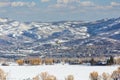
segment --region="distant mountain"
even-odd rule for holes
[[[91,22],[75,21],[64,21],[47,23],[39,22],[35,22],[23,23],[18,21],[5,18],[0,18],[0,55],[1,57],[10,58],[14,58],[22,56],[29,56],[27,55],[46,57],[74,57],[93,56],[97,56],[104,55],[106,56],[111,55],[115,55],[120,53],[120,18],[104,19],[96,21]]]

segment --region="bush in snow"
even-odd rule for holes
[[[52,65],[54,63],[54,59],[50,58],[46,58],[44,61],[46,65]]]
[[[110,74],[103,72],[102,75],[102,79],[105,80],[110,80],[111,76],[110,78]]]
[[[40,77],[43,79],[41,80],[45,80],[47,78],[48,74],[47,72],[41,72]]]
[[[32,58],[34,59],[30,59],[30,64],[33,65],[37,65],[42,64],[42,60],[38,58]]]
[[[112,79],[115,80],[120,80],[120,66],[117,70],[113,71],[113,72],[111,76]]]
[[[74,80],[74,76],[72,75],[68,75],[66,79],[65,77],[65,80]]]
[[[19,65],[23,65],[24,64],[24,60],[18,60],[16,61]]]
[[[53,75],[48,75],[46,79],[44,80],[56,80],[56,77]]]
[[[38,75],[34,77],[33,80],[39,80],[39,75]]]
[[[56,77],[54,75],[50,75],[46,72],[42,72],[42,73],[34,77],[33,80],[56,80]]]
[[[120,64],[120,58],[116,58],[118,59],[115,59],[115,63],[118,64]]]
[[[90,73],[90,80],[120,80],[120,66],[117,70],[113,71],[111,75],[107,73],[103,72],[102,75],[99,76],[97,72],[95,72],[95,71]]]
[[[90,73],[90,80],[98,80],[98,72],[94,72],[96,71]]]
[[[6,78],[7,74],[1,69],[0,70],[0,80],[6,80]]]

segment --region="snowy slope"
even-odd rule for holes
[[[40,55],[42,54],[49,55],[52,53],[64,53],[71,56],[74,56],[70,54],[75,54],[75,57],[80,55],[86,53],[84,49],[88,49],[87,48],[89,44],[94,46],[97,47],[102,46],[101,53],[104,54],[110,55],[111,54],[119,54],[120,48],[119,50],[120,40],[120,18],[104,19],[96,21],[90,22],[73,21],[69,21],[51,22],[20,22],[18,21],[5,18],[0,18],[0,53],[2,53],[0,56],[3,57],[9,58],[13,58],[16,56],[13,56],[13,55],[9,57],[3,54],[8,53],[20,53],[27,56],[29,54],[36,53]],[[98,48],[96,51],[87,51],[89,52],[96,52],[95,54],[99,54]],[[107,48],[109,51],[104,50]],[[117,52],[112,52],[116,50]],[[95,55],[93,53],[89,53],[91,54]],[[95,49],[90,49],[93,50]]]
[[[40,66],[9,66],[3,67],[5,66],[0,66],[0,68],[2,68],[6,73],[7,71],[8,75],[7,80],[23,80],[28,78],[32,79],[35,76],[41,73],[42,72],[48,72],[48,73],[56,76],[57,78],[57,80],[65,80],[65,78],[66,76],[71,74],[72,75],[74,76],[75,80],[89,80],[89,73],[95,71],[96,71],[101,75],[103,72],[112,73],[112,71],[117,69],[118,66],[103,66],[105,67],[101,66],[85,66],[71,65],[72,66],[68,65],[44,65]]]

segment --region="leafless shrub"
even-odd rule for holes
[[[118,67],[118,69],[114,71],[113,72],[111,76],[112,79],[115,80],[120,80],[120,67]]]
[[[72,75],[68,75],[66,79],[65,77],[65,80],[74,80],[74,76]]]
[[[34,77],[33,76],[33,80],[39,80],[39,75],[38,75]]]
[[[93,71],[95,72],[90,73],[90,79],[93,80],[98,80],[98,72]]]
[[[118,67],[118,71],[120,74],[120,67]]]
[[[24,64],[24,60],[18,60],[16,61],[19,65],[23,65]]]
[[[44,80],[56,80],[56,77],[53,75],[48,75],[46,79]]]
[[[40,74],[34,77],[33,76],[33,80],[56,80],[56,77],[54,75],[50,75],[46,72],[41,72]]]
[[[46,79],[48,75],[48,73],[46,72],[41,72],[40,76],[42,80],[46,80]]]
[[[1,69],[0,70],[0,80],[6,80],[6,78],[7,74]]]
[[[42,60],[38,58],[32,58],[34,59],[30,59],[30,64],[33,65],[37,65],[42,64]]]
[[[102,79],[105,80],[110,80],[110,75],[107,73],[103,72],[102,75]]]
[[[55,61],[51,58],[46,58],[44,62],[45,62],[46,65],[52,65],[54,62]]]
[[[120,58],[116,58],[118,59],[115,59],[115,63],[118,64],[120,64]]]

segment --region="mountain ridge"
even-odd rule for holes
[[[8,57],[3,55],[8,54],[15,54],[15,56],[12,55],[12,57],[16,57],[16,55],[21,54],[27,56],[28,56],[31,54],[38,54],[39,56],[50,57],[74,57],[89,56],[88,54],[92,55],[90,56],[95,56],[103,54],[104,55],[112,55],[119,54],[120,52],[120,47],[119,49],[120,43],[120,18],[104,19],[92,22],[74,21],[64,21],[48,23],[44,22],[33,22],[25,23],[14,20],[9,19],[5,18],[0,18],[0,50],[1,57]],[[101,52],[99,52],[100,50],[98,48],[102,49],[101,50]]]

